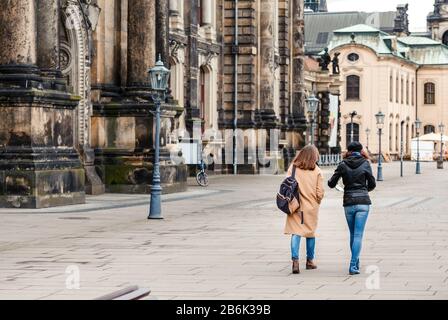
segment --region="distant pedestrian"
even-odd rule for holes
[[[303,148],[296,157],[293,162],[288,171],[288,176],[292,175],[294,165],[295,167],[295,178],[298,182],[299,196],[299,201],[296,200],[290,207],[292,213],[287,216],[285,234],[291,235],[291,239],[292,269],[294,274],[300,274],[299,261],[299,256],[300,242],[302,237],[306,238],[307,255],[306,270],[318,269],[314,262],[315,254],[315,234],[317,227],[319,210],[321,202],[324,196],[323,177],[321,170],[317,164],[319,157],[319,153],[316,147],[310,145]]]
[[[335,188],[340,178],[343,178],[344,190],[344,206],[346,218],[350,233],[350,239],[351,259],[349,269],[349,275],[355,275],[360,273],[360,256],[364,231],[372,203],[369,194],[372,191],[376,188],[376,182],[371,169],[368,153],[359,142],[353,142],[348,147],[348,152],[344,155],[344,159],[335,172],[333,176],[328,182],[329,188]]]

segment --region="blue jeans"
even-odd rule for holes
[[[299,258],[299,253],[301,238],[301,236],[297,235],[292,235],[291,242],[291,248],[292,260],[298,260]],[[312,260],[314,260],[315,252],[315,238],[308,238],[306,239],[307,249],[307,259]]]
[[[363,236],[370,209],[370,205],[356,205],[345,207],[345,212],[346,218],[350,232],[350,245],[351,251],[350,272],[359,271],[359,259],[362,247]]]

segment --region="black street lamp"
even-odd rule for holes
[[[354,111],[349,114],[351,118],[351,126],[350,141],[351,143],[354,142],[354,117],[357,116],[357,112],[355,111]]]
[[[159,54],[159,58],[154,67],[149,70],[149,77],[151,88],[153,92],[151,96],[154,102],[156,109],[155,113],[156,117],[155,142],[155,152],[153,168],[153,180],[151,188],[151,194],[150,211],[148,219],[163,219],[161,209],[161,197],[162,189],[161,185],[160,168],[160,122],[161,104],[165,99],[166,91],[168,87],[168,83],[170,72],[164,65]]]
[[[382,143],[381,145],[382,139],[382,130],[384,125],[385,115],[380,111],[379,113],[375,115],[377,123],[379,139],[379,143],[378,162],[378,173],[377,180],[380,181],[384,181],[383,177],[382,166],[382,149],[381,151]]]
[[[310,126],[311,145],[315,145],[315,115],[317,111],[319,102],[319,101],[318,97],[317,99],[314,93],[309,97],[306,100],[308,107],[308,112],[310,120],[311,128]]]
[[[442,122],[439,126],[440,133],[441,135],[441,139],[440,144],[441,142],[440,151],[440,158],[439,162],[438,169],[443,169],[444,163],[443,147],[444,137],[444,130],[445,126]]]
[[[366,148],[369,152],[369,139],[371,132],[371,131],[368,127],[365,131],[366,133],[367,141],[366,146]]]
[[[419,119],[416,119],[415,123],[415,127],[417,136],[417,155],[416,170],[416,174],[421,174],[420,154],[420,131],[422,123]]]

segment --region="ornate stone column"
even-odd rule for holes
[[[35,5],[34,0],[19,0],[15,1],[8,1],[8,5],[4,4],[0,12],[0,39],[1,43],[0,56],[0,65],[13,64],[35,64],[37,55],[36,52],[36,34]]]
[[[128,5],[128,68],[127,87],[136,87],[147,86],[149,81],[147,72],[150,67],[155,65],[156,57],[155,46],[156,32],[155,24],[156,18],[155,9],[156,1],[152,0],[129,0]]]
[[[157,59],[160,53],[161,58],[165,65],[169,67],[169,40],[168,42],[169,36],[169,0],[157,0],[156,3],[156,48],[157,52],[156,53]]]
[[[94,131],[92,144],[95,148],[96,157],[95,161],[96,167],[106,185],[106,191],[113,193],[149,193],[151,189],[154,159],[155,129],[153,112],[155,108],[152,100],[148,75],[148,70],[155,65],[157,54],[160,53],[164,62],[168,62],[168,44],[169,0],[128,0],[127,39],[127,77],[126,90],[120,98],[114,99],[103,99],[94,105],[94,113],[92,119]],[[174,117],[178,117],[184,111],[168,99],[162,105],[160,170],[163,189],[164,193],[186,190],[187,173],[185,165],[171,162],[169,151],[167,147],[169,132]],[[103,1],[108,5],[109,0]]]
[[[0,114],[5,115],[0,118],[0,207],[23,208],[36,208],[85,203],[84,172],[79,155],[74,146],[74,121],[78,98],[67,92],[65,84],[56,77],[47,77],[48,68],[55,70],[58,66],[58,58],[55,54],[58,48],[57,26],[53,25],[57,20],[56,1],[15,0],[7,2],[0,12],[0,84]],[[36,22],[37,8],[46,12],[39,12],[39,20]],[[37,62],[43,71],[36,66]],[[50,34],[43,35],[42,31]]]
[[[305,104],[304,83],[304,5],[302,0],[292,0],[292,59],[292,75],[291,75],[293,83],[292,90],[292,116],[289,122],[294,132],[298,131],[301,136],[306,128]],[[301,137],[296,137],[295,144],[297,148],[297,140]]]
[[[274,43],[275,40],[273,32],[275,29],[274,25],[275,21],[274,12],[274,0],[260,0],[260,69],[259,88],[260,92],[259,109],[257,112],[256,119],[260,127],[265,128],[272,128],[277,126],[277,119],[274,108],[274,85],[275,79],[274,75],[276,67]]]
[[[40,68],[51,70],[60,70],[59,55],[59,8],[59,0],[36,0],[37,18],[37,63]]]
[[[170,15],[177,16],[179,15],[179,0],[169,0],[169,11]]]
[[[201,1],[202,9],[202,18],[203,26],[210,26],[212,23],[212,10],[213,10],[212,6],[212,2],[215,2],[211,0]]]
[[[318,113],[319,114],[317,126],[318,133],[317,142],[318,149],[321,154],[329,154],[330,152],[329,144],[331,131],[330,130],[330,91],[323,91],[319,92],[318,96],[320,100],[320,109]]]

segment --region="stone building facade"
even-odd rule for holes
[[[257,173],[269,167],[274,172],[280,171],[300,146],[304,144],[303,134],[307,127],[304,102],[304,5],[302,0],[210,0],[178,1],[170,1],[170,35],[172,79],[171,88],[173,96],[185,110],[176,129],[182,138],[185,131],[192,142],[201,141],[199,149],[204,149],[204,158],[208,159],[209,169],[218,173]]]
[[[170,88],[163,106],[161,137],[161,170],[164,192],[185,191],[189,163],[194,171],[198,158],[190,162],[192,153],[185,144],[195,145],[212,159],[208,168],[218,173],[256,173],[268,170],[279,173],[306,142],[304,136],[307,126],[305,99],[306,95],[304,71],[304,0],[16,0],[9,2],[0,13],[0,67],[0,206],[35,208],[84,202],[85,194],[99,194],[105,192],[132,193],[148,193],[151,187],[154,150],[154,105],[149,87],[147,72],[159,56],[171,70]]]

